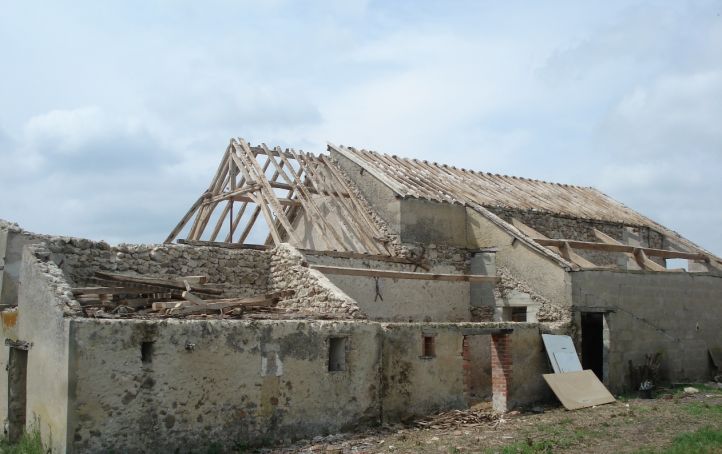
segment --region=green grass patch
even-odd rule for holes
[[[684,410],[693,416],[708,417],[714,418],[722,421],[722,404],[709,404],[705,402],[695,402],[688,404],[684,405]]]
[[[705,427],[696,431],[679,435],[673,439],[671,446],[658,451],[652,450],[642,450],[637,454],[709,454],[722,452],[722,430]]]
[[[9,443],[7,440],[0,440],[0,454],[44,454],[45,452],[41,440],[39,432],[37,432],[25,433],[18,443],[14,444]]]

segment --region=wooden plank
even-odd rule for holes
[[[204,300],[199,304],[202,306],[219,307],[225,307],[242,305],[259,306],[269,306],[279,299],[278,294],[269,294],[252,297],[244,298],[233,298],[208,300]],[[156,302],[152,304],[153,310],[157,310],[172,309],[178,307],[193,307],[197,305],[189,301],[173,301],[169,302]]]
[[[182,293],[182,297],[187,301],[193,304],[197,305],[204,304],[204,300],[195,295],[189,291],[183,291]]]
[[[137,287],[79,287],[70,289],[74,295],[99,295],[103,294],[107,295],[124,294],[132,295],[156,293],[158,289],[153,289]]]
[[[95,275],[101,278],[113,281],[146,284],[165,288],[186,290],[185,285],[178,283],[174,280],[137,276],[103,272],[96,272]],[[219,295],[223,293],[223,290],[211,288],[192,286],[192,291],[199,293]]]
[[[318,265],[309,265],[310,268],[317,270],[325,274],[329,274],[372,277],[380,277],[396,279],[426,280],[449,281],[460,281],[476,283],[496,283],[501,279],[495,276],[481,275],[447,274],[422,273],[412,272],[358,268]]]

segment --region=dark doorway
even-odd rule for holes
[[[604,346],[603,337],[604,313],[581,312],[582,350],[582,366],[585,370],[589,369],[593,371],[598,378],[603,382],[603,352]]]
[[[22,436],[25,431],[26,415],[26,397],[27,365],[28,351],[10,346],[8,365],[8,438],[10,442],[17,442]]]

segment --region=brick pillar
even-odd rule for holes
[[[502,412],[508,411],[508,393],[511,383],[512,366],[511,349],[511,338],[509,334],[491,334],[491,350],[492,402],[494,410]]]
[[[468,336],[463,336],[462,344],[463,374],[463,379],[464,391],[467,401],[469,400],[471,392],[471,358],[469,346],[469,341]]]

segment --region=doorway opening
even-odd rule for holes
[[[604,314],[600,312],[581,312],[581,328],[582,340],[581,344],[582,356],[582,367],[586,370],[588,369],[593,371],[600,381],[604,382]]]
[[[491,335],[464,335],[462,342],[462,355],[464,362],[464,380],[467,402],[470,406],[485,401],[490,401],[492,397],[491,362]]]
[[[19,441],[25,431],[26,415],[26,409],[27,367],[28,351],[20,348],[10,347],[7,370],[8,374],[8,440],[12,443]]]

